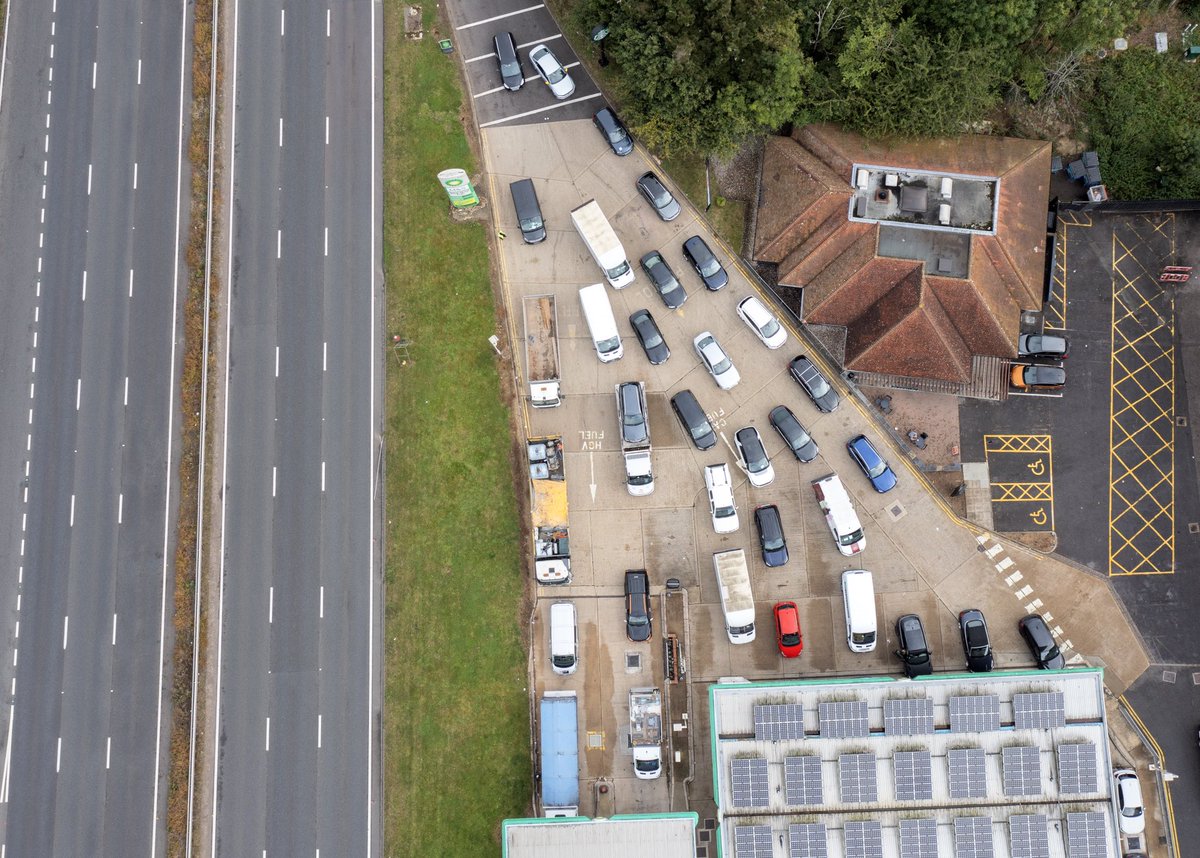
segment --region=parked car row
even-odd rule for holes
[[[560,100],[568,98],[575,92],[575,83],[562,64],[546,44],[541,43],[534,46],[528,53],[528,58],[536,73],[549,88],[554,97]],[[515,38],[511,32],[503,31],[494,35],[493,44],[503,88],[514,92],[520,90],[526,81]]]
[[[1032,391],[1043,390],[1057,390],[1062,388],[1067,380],[1065,370],[1060,364],[1069,355],[1069,341],[1065,337],[1047,334],[1025,333],[1018,336],[1018,358],[1021,362],[1014,364],[1011,370],[1011,384],[1015,389]],[[1048,360],[1060,362],[1057,364],[1031,363],[1035,360]]]

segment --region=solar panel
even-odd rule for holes
[[[1035,693],[1018,693],[1013,695],[1014,725],[1016,729],[1053,728],[1065,726],[1064,692],[1037,692]]]
[[[958,817],[954,819],[955,858],[993,858],[992,821],[990,817],[975,816],[971,817]]]
[[[951,696],[949,703],[950,728],[952,732],[979,732],[999,729],[1000,723],[999,699],[997,695],[974,695],[970,696]]]
[[[875,802],[877,798],[876,759],[874,753],[858,753],[839,755],[839,776],[840,796],[842,803],[859,802]]]
[[[775,741],[793,739],[801,739],[805,738],[802,704],[764,704],[753,706],[755,736],[756,740]]]
[[[980,748],[970,748],[968,749],[949,749],[948,754],[948,775],[950,796],[955,799],[982,798],[987,795],[987,785],[984,750]]]
[[[1106,826],[1105,814],[1097,812],[1067,813],[1067,858],[1108,858],[1110,838]]]
[[[899,820],[900,842],[900,854],[906,858],[938,858],[937,829],[937,820],[930,818],[904,819]]]
[[[868,715],[868,706],[865,700],[819,703],[818,708],[821,738],[861,738],[869,736]]]
[[[731,781],[734,807],[766,807],[770,805],[767,761],[762,758],[736,758],[731,761],[732,773]]]
[[[1010,842],[1010,851],[1012,858],[1050,858],[1047,822],[1047,816],[1040,815],[1014,815],[1009,818]]]
[[[1002,748],[1003,787],[1005,795],[1015,796],[1040,795],[1043,791],[1039,748],[1032,746],[1017,746]]]
[[[825,824],[819,823],[789,825],[789,858],[828,858]]]
[[[734,827],[734,842],[736,858],[772,858],[773,854],[772,843],[772,833],[770,825],[743,825]]]
[[[893,757],[896,798],[900,801],[932,800],[932,790],[931,756],[929,751],[903,752],[896,751]]]
[[[873,819],[865,821],[848,821],[844,824],[845,844],[845,852],[846,858],[882,858],[882,835],[881,824]]]
[[[885,699],[883,703],[885,732],[890,735],[922,735],[934,733],[933,702],[929,697],[909,699]]]
[[[1060,793],[1093,793],[1098,791],[1097,762],[1097,750],[1095,744],[1088,742],[1061,744],[1057,746],[1059,781]]]
[[[785,757],[784,764],[786,804],[791,805],[823,805],[822,774],[822,763],[820,757],[810,755]]]

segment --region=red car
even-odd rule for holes
[[[777,641],[780,652],[785,658],[794,658],[799,656],[803,649],[803,642],[797,606],[794,602],[779,602],[773,608],[777,635]]]

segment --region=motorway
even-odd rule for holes
[[[155,855],[163,849],[164,764],[168,739],[164,665],[171,647],[166,609],[171,604],[178,447],[176,370],[181,290],[182,143],[186,132],[182,70],[189,42],[183,3],[132,0],[116,3],[27,0],[7,4],[3,75],[0,79],[0,274],[4,311],[0,316],[0,499],[0,604],[6,648],[1,663],[0,735],[4,748],[0,803],[0,854],[7,856]]]
[[[376,341],[378,248],[377,136],[379,4],[374,0],[326,3],[235,2],[232,29],[225,41],[234,93],[228,259],[230,294],[226,391],[218,697],[219,743],[210,854],[234,856],[366,856],[379,853],[379,777],[377,644],[377,506],[375,499],[379,354]]]

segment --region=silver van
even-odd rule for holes
[[[527,178],[510,183],[510,190],[523,240],[528,244],[535,244],[544,241],[547,234],[540,206],[532,180]]]

